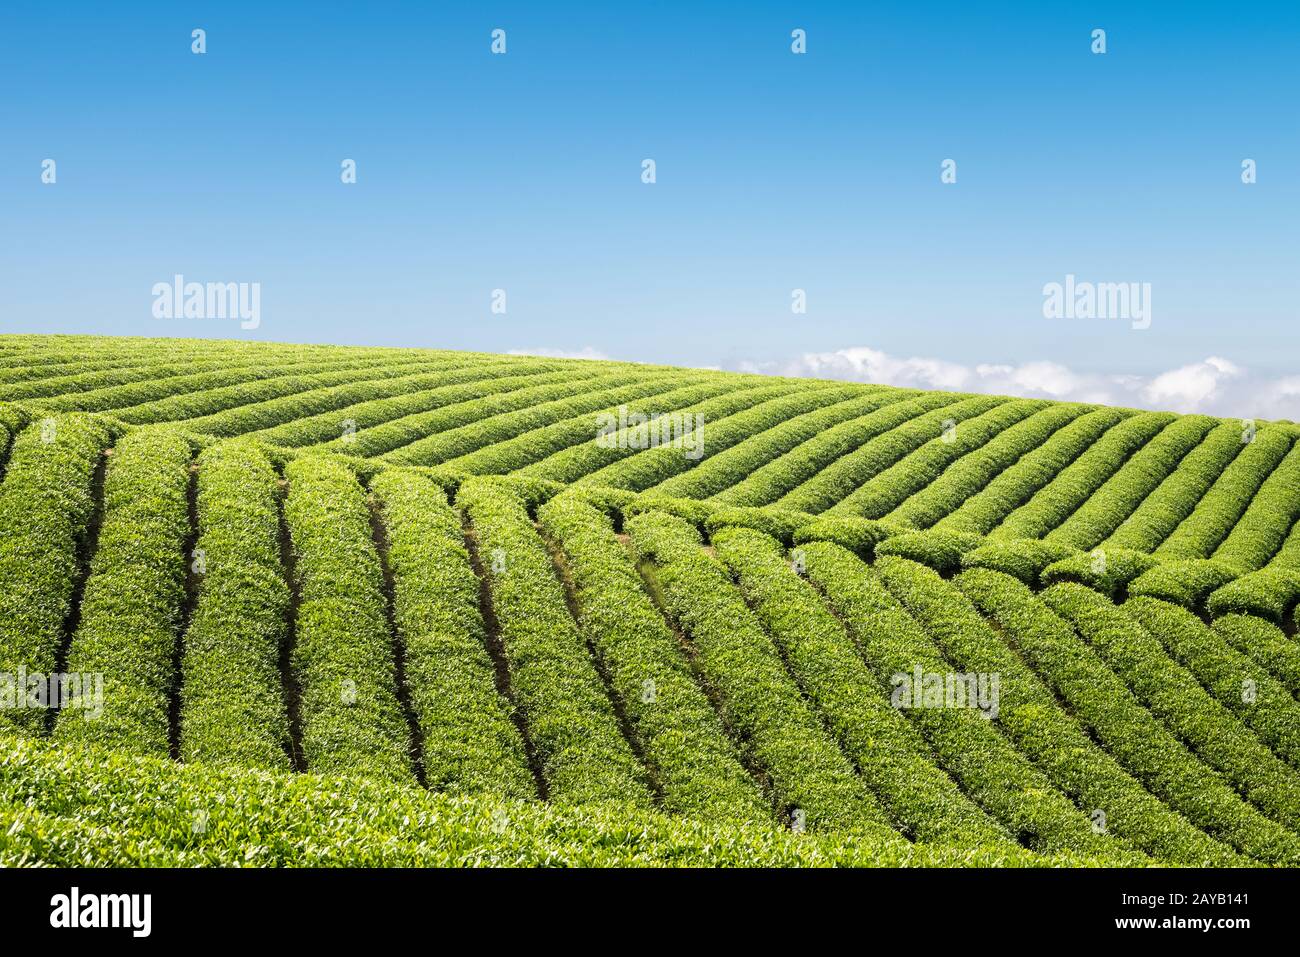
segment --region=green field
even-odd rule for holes
[[[1300,865],[1300,425],[623,363],[436,351],[216,341],[0,335],[0,676],[11,676],[0,716],[0,864],[529,865]],[[22,676],[103,676],[54,708],[34,706]]]

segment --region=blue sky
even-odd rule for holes
[[[646,361],[884,377],[888,365],[835,364],[855,347],[960,365],[1054,363],[1093,383],[1152,377],[1221,356],[1253,383],[1294,372],[1300,297],[1300,4],[864,3],[614,4],[172,4],[6,3],[0,14],[0,224],[0,313],[4,331],[237,337],[506,351],[543,348]],[[1138,331],[1119,321],[1044,319],[1042,286],[1070,274],[1089,281],[1151,283],[1151,328]],[[247,332],[228,320],[154,318],[150,288],[179,272],[189,280],[261,283],[261,327]],[[490,53],[492,29],[507,30],[507,54]],[[358,183],[340,183],[342,159],[357,161]],[[807,54],[790,52],[792,29],[807,30]],[[191,53],[191,29],[207,30],[207,53]],[[806,289],[808,313],[791,314],[793,288]],[[1256,160],[1258,183],[1241,184],[1241,161]],[[957,183],[940,183],[940,163],[957,160]],[[57,160],[57,183],[41,184],[43,159]],[[507,314],[489,311],[495,288],[507,290]],[[1106,29],[1107,53],[1092,54],[1090,32]],[[656,160],[657,183],[641,182],[642,159]]]

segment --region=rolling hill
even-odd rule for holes
[[[2,335],[0,348],[0,864],[411,864],[1300,865],[1300,426],[1046,401],[619,363],[438,351],[214,341]]]

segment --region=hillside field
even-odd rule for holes
[[[0,865],[1091,865],[1290,866],[1300,865],[1300,425],[625,363],[436,351],[221,341],[3,335],[0,354]]]

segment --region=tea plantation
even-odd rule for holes
[[[1077,404],[619,363],[439,351],[217,341],[3,335],[0,351],[0,865],[1089,865],[1294,866],[1300,864],[1300,426]]]

